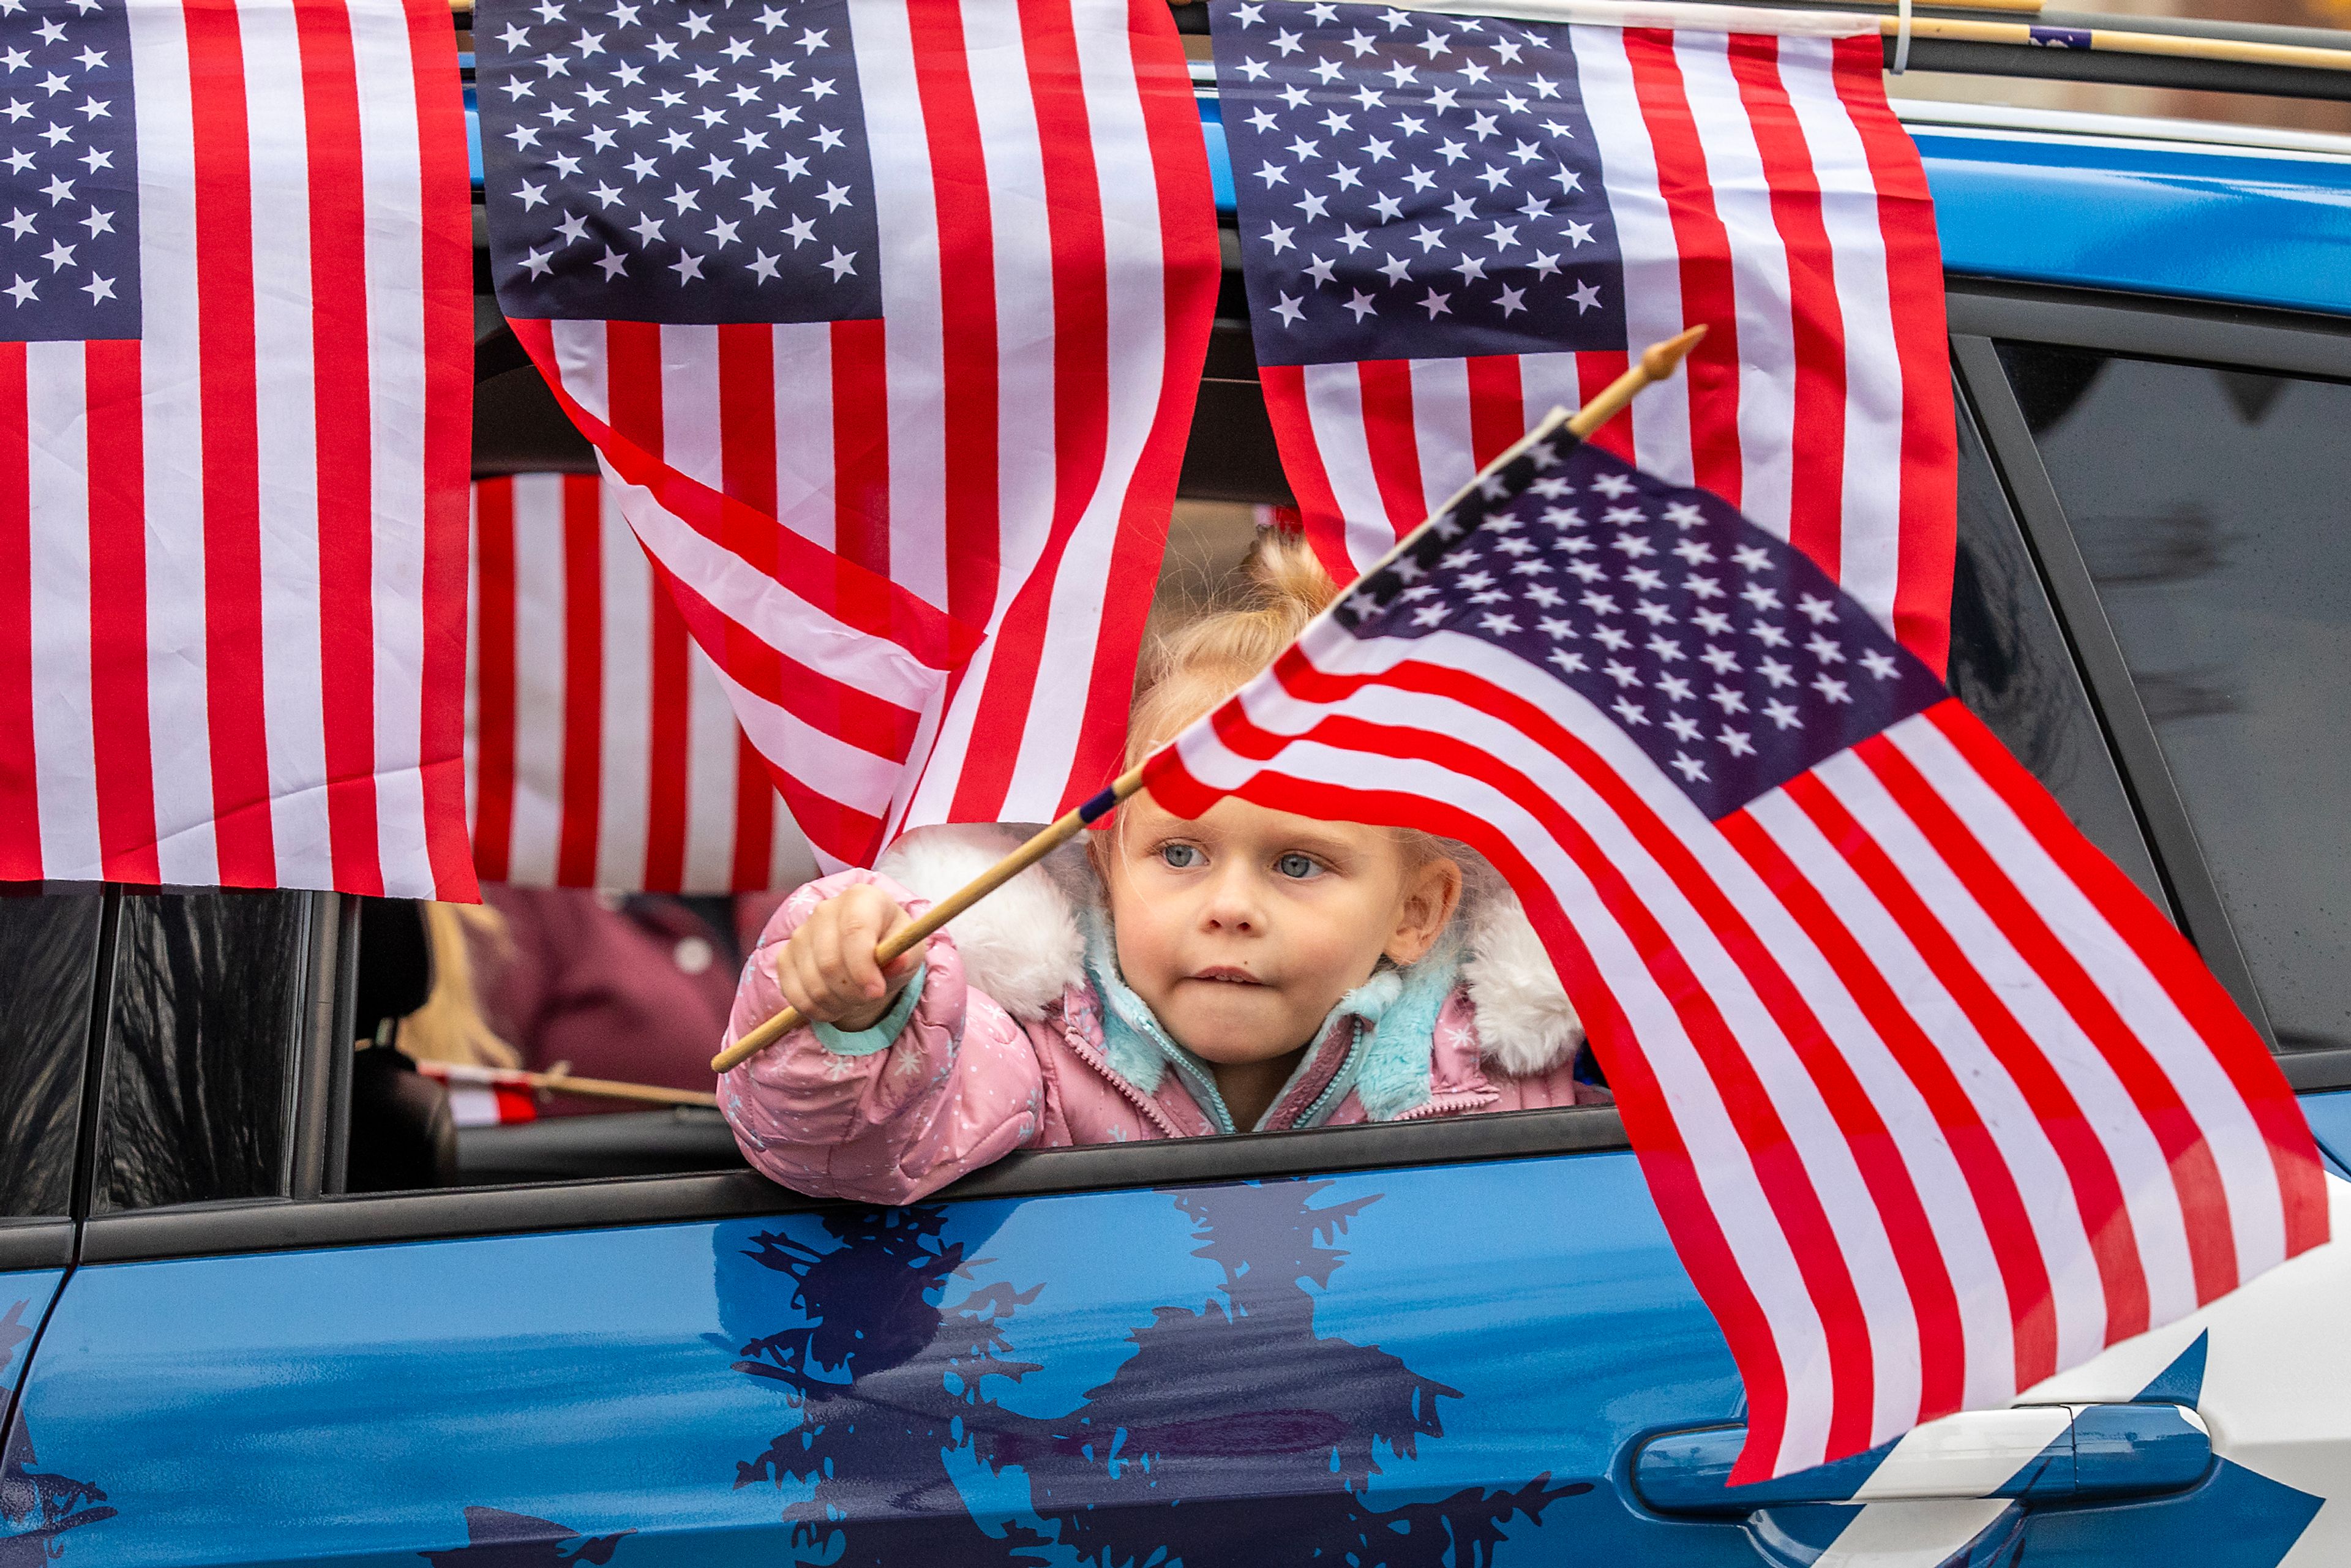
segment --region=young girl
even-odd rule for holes
[[[789,1004],[814,1021],[726,1074],[719,1099],[751,1164],[777,1181],[809,1194],[888,1204],[910,1202],[1019,1148],[1410,1119],[1605,1099],[1573,1071],[1582,1032],[1539,942],[1502,882],[1461,848],[1418,833],[1310,819],[1227,799],[1196,821],[1176,819],[1141,793],[1086,850],[1028,872],[884,970],[872,962],[876,943],[1006,853],[1022,836],[1006,828],[934,828],[905,835],[872,872],[848,871],[801,888],[774,915],[740,979],[729,1040]],[[1197,621],[1151,653],[1131,717],[1130,764],[1172,737],[1269,664],[1335,593],[1303,545],[1268,535],[1252,554],[1257,604]]]

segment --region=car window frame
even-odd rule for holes
[[[351,1196],[336,1189],[347,1145],[360,903],[354,896],[308,891],[303,1035],[292,1058],[289,1195],[96,1212],[96,1157],[110,1048],[120,886],[108,886],[71,1220],[56,1221],[54,1240],[70,1237],[70,1253],[57,1263],[100,1264],[709,1220],[855,1207],[795,1193],[749,1170],[531,1182]],[[1323,1173],[1621,1151],[1630,1146],[1614,1107],[1589,1104],[1464,1118],[1019,1152],[942,1190],[932,1201],[1053,1195]]]
[[[2281,1051],[2236,931],[2056,492],[1997,350],[2001,340],[2085,350],[2137,359],[2351,382],[2351,321],[2306,313],[1953,277],[1947,291],[1953,365],[2034,556],[2181,927],[2255,1027],[2297,1091],[2351,1086],[2351,1050]]]
[[[792,1192],[750,1171],[596,1177],[349,1197],[329,1190],[340,1151],[329,1144],[348,1121],[350,1017],[356,983],[356,900],[316,894],[334,939],[312,943],[329,957],[311,991],[312,1038],[300,1054],[296,1098],[301,1130],[295,1195],[84,1217],[78,1259],[98,1263],[691,1222],[856,1207]],[[1952,279],[1949,297],[1954,371],[2030,550],[2159,873],[2182,852],[2179,839],[2153,832],[2131,756],[2117,741],[2132,716],[2145,728],[2144,711],[2114,696],[2114,679],[2128,679],[2075,551],[2074,582],[2064,572],[2072,540],[2005,380],[1989,357],[1994,335],[2139,353],[2170,331],[2173,353],[2304,373],[2338,362],[2351,378],[2351,323],[2314,348],[2306,324],[2163,300],[2128,303]],[[1584,1105],[1412,1122],[1018,1152],[944,1188],[929,1201],[948,1202],[1628,1151],[1630,1145],[1614,1106]],[[1219,429],[1253,428],[1265,418],[1252,362],[1228,342],[1208,377],[1223,384],[1222,401],[1196,413],[1194,431],[1214,451]],[[1256,442],[1242,474],[1186,476],[1185,494],[1198,498],[1279,502]],[[2351,1083],[2351,1051],[2302,1053],[2346,1061],[2283,1059],[2298,1089]],[[2199,850],[2172,876],[2210,883]],[[2231,953],[2235,937],[2215,899],[2201,918],[2220,918]],[[2112,667],[2098,664],[2095,633],[2105,634]],[[2037,473],[2044,496],[2018,482]]]
[[[2096,738],[2096,760],[2129,820],[2128,842],[2106,843],[2087,820],[2075,812],[2080,802],[2057,781],[2043,780],[2095,845],[2115,859],[2136,885],[2154,898],[2168,921],[2178,927],[2179,921],[2120,765],[2100,716],[2047,579],[1955,362],[1953,370],[1954,412],[1962,448],[1962,476],[1967,471],[1966,449],[1972,443],[1988,469],[2000,515],[2040,596],[2040,601],[2056,630],[2055,645],[2047,650],[2069,673]],[[1951,624],[1956,634],[1959,582],[1955,570]],[[1966,497],[1962,497],[1960,531],[1964,555]],[[1954,685],[1953,695],[1966,698]]]
[[[123,903],[131,897],[256,891],[105,883],[93,977],[94,992],[84,1053],[81,1107],[69,1215],[41,1224],[60,1228],[68,1241],[53,1267],[91,1261],[89,1238],[116,1219],[262,1204],[298,1202],[329,1195],[338,1186],[348,1115],[350,1048],[346,1040],[355,1003],[358,901],[333,892],[296,889],[270,890],[275,895],[303,900],[299,1032],[290,1055],[292,1079],[285,1101],[287,1147],[281,1163],[287,1195],[136,1210],[100,1210],[99,1204],[104,1129],[118,1046],[115,1024]],[[0,1267],[16,1261],[16,1228],[0,1227]]]
[[[313,892],[306,1036],[295,1056],[292,1195],[93,1213],[94,1169],[78,1175],[75,1261],[99,1264],[702,1221],[858,1206],[795,1193],[747,1168],[716,1173],[594,1177],[361,1195],[329,1190],[348,1124],[352,1020],[357,985],[359,901],[344,895]],[[944,1188],[926,1202],[1056,1195],[1354,1171],[1627,1151],[1630,1143],[1614,1105],[1581,1105],[1409,1122],[1018,1152]],[[103,1082],[109,1031],[94,1027],[88,1082]],[[83,1128],[82,1166],[94,1166],[98,1116],[95,1103]],[[100,958],[110,997],[113,951],[111,925]]]
[[[120,890],[112,884],[99,884],[99,923],[91,967],[91,999],[85,1023],[78,1107],[67,1214],[0,1219],[0,1273],[51,1269],[71,1270],[77,1260],[80,1224],[89,1212],[97,1122],[101,1103],[101,1087],[94,1069],[110,1019]],[[90,883],[46,883],[43,890],[88,894]]]

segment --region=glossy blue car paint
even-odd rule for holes
[[[464,112],[469,162],[469,177],[475,191],[481,190],[484,178],[484,167],[480,134],[480,126],[475,86],[469,78],[463,89]],[[470,71],[474,57],[469,54],[461,56],[461,66]]]
[[[2084,1411],[2073,1424],[2071,1495],[2085,1499],[2149,1491],[2186,1490],[2207,1473],[2213,1458],[2209,1436],[2184,1417],[2176,1405],[2162,1402],[2141,1405],[2099,1405]]]
[[[0,1273],[0,1568],[27,1568],[54,1560],[57,1538],[68,1531],[111,1517],[101,1491],[68,1478],[46,1472],[12,1416],[19,1386],[44,1320],[64,1278],[64,1270],[46,1270]]]
[[[1214,201],[1218,214],[1229,217],[1237,209],[1237,196],[1233,177],[1228,144],[1223,125],[1220,102],[1214,95],[1201,95],[1198,99],[1199,114],[1209,162]]]
[[[0,1273],[0,1415],[4,1415],[15,1390],[38,1326],[63,1276],[62,1270],[50,1270]]]
[[[1268,1535],[1434,1566],[1472,1539],[1504,1549],[1499,1562],[1748,1563],[1736,1524],[1665,1521],[1630,1503],[1619,1473],[1633,1440],[1656,1428],[1736,1420],[1741,1412],[1729,1353],[1671,1252],[1631,1156],[1603,1155],[1276,1182],[86,1268],[58,1304],[23,1408],[45,1469],[102,1487],[116,1513],[68,1542],[67,1557],[123,1564],[414,1561],[465,1547],[475,1527],[559,1530],[623,1564],[775,1563],[795,1551],[838,1563],[1019,1563],[1021,1542],[1060,1542],[1051,1561],[1143,1562],[1162,1547],[1207,1564]]]
[[[2299,1102],[2323,1154],[2335,1167],[2337,1173],[2351,1180],[2351,1092],[2303,1095]]]
[[[1954,273],[2351,315],[2351,158],[2303,155],[1919,124],[1912,126],[1935,201],[1946,267]]]

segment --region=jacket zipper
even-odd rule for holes
[[[1176,1138],[1186,1135],[1174,1126],[1161,1109],[1137,1088],[1111,1069],[1106,1061],[1099,1057],[1076,1031],[1064,1026],[1065,1038],[1080,1059],[1107,1082],[1143,1113],[1167,1138]]]
[[[1333,1070],[1330,1079],[1302,1113],[1289,1124],[1290,1130],[1312,1127],[1327,1113],[1335,1098],[1343,1097],[1343,1091],[1353,1087],[1345,1071],[1354,1054],[1362,1047],[1363,1019],[1351,1017],[1346,1022],[1353,1031],[1347,1049]]]

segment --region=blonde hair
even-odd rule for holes
[[[415,1060],[507,1068],[521,1065],[520,1052],[497,1034],[482,1013],[474,977],[473,940],[495,955],[509,942],[502,917],[488,906],[428,902],[421,905],[431,951],[434,982],[427,1002],[402,1020],[398,1038],[401,1050]]]
[[[1270,528],[1261,531],[1239,567],[1248,580],[1247,600],[1238,607],[1207,614],[1155,637],[1144,650],[1131,712],[1126,766],[1133,766],[1270,666],[1341,591],[1301,536]],[[1412,865],[1447,857],[1463,866],[1468,886],[1480,888],[1495,875],[1468,846],[1416,829],[1388,829]]]
[[[1248,599],[1240,607],[1209,613],[1155,637],[1144,651],[1130,715],[1127,764],[1132,766],[1267,668],[1337,596],[1338,588],[1302,538],[1270,528],[1260,533],[1240,567],[1249,580]]]

